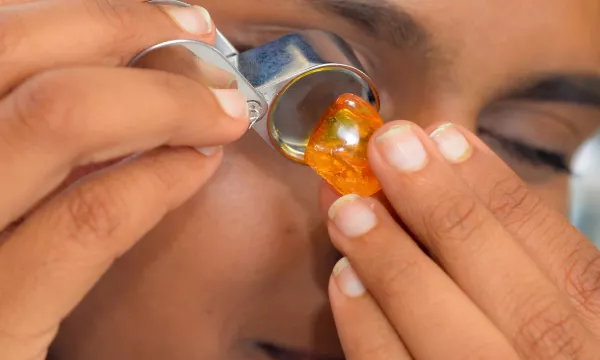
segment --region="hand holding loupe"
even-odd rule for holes
[[[145,57],[155,51],[170,47],[181,47],[202,61],[235,75],[239,90],[247,96],[251,127],[269,144],[288,159],[304,164],[304,153],[310,136],[322,114],[340,95],[348,93],[356,95],[369,102],[375,109],[379,109],[379,99],[373,83],[363,70],[359,60],[346,42],[336,35],[321,31],[309,30],[284,36],[259,47],[240,53],[235,48],[221,33],[217,31],[217,39],[214,47],[195,40],[176,40],[164,42],[147,49],[139,54],[130,62],[130,66],[135,66]],[[149,3],[187,6],[191,6],[180,1],[159,0]]]

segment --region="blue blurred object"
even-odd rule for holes
[[[570,187],[571,195],[571,206],[570,213],[571,221],[593,241],[600,247],[600,132],[596,137],[590,140],[581,147],[573,160],[573,175]]]

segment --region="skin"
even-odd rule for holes
[[[245,339],[270,341],[300,349],[313,349],[320,354],[340,355],[325,288],[326,280],[336,258],[317,208],[319,180],[310,170],[290,163],[268,148],[256,134],[249,133],[240,141],[226,148],[224,163],[211,183],[185,205],[172,213],[130,253],[116,264],[90,296],[66,323],[58,343],[59,352],[92,359],[128,357],[133,354],[158,359],[166,356],[227,358],[260,356],[244,346]],[[327,15],[297,1],[274,4],[268,1],[256,2],[250,9],[241,1],[202,1],[231,42],[253,47],[284,34],[292,28],[317,28],[338,33],[347,39],[372,61],[370,73],[382,94],[385,103],[382,115],[388,119],[406,118],[424,126],[441,121],[452,121],[474,130],[478,113],[488,105],[488,100],[520,78],[546,72],[599,74],[598,47],[587,34],[593,34],[598,24],[593,1],[529,3],[527,11],[518,1],[497,1],[487,8],[468,1],[459,6],[425,2],[398,1],[399,5],[410,7],[414,16],[426,23],[435,42],[453,55],[452,61],[435,63],[429,71],[420,71],[418,55],[375,40],[342,19],[325,20]],[[530,165],[512,157],[506,157],[527,176],[542,178],[531,185],[555,208],[566,211],[567,175]],[[538,141],[545,147],[553,146],[554,140],[567,135],[563,127],[548,117],[530,116],[522,134],[510,131],[516,121],[498,125],[502,133],[527,141]],[[569,105],[543,104],[523,104],[535,108],[548,107],[552,113],[562,113],[569,120],[577,112],[590,112],[583,118],[569,121],[581,134],[576,143],[592,132],[587,122],[598,122],[595,109],[567,109]],[[547,21],[556,11],[565,22]],[[506,111],[521,112],[505,104]],[[505,26],[507,16],[513,25]]]
[[[343,357],[328,299],[328,283],[331,270],[340,256],[330,240],[322,209],[334,201],[328,190],[318,197],[323,182],[309,169],[289,162],[267,146],[252,130],[225,148],[221,165],[212,179],[199,191],[190,186],[191,199],[178,204],[131,249],[117,261],[63,323],[49,354],[55,359],[180,359],[195,358],[218,359],[271,359],[257,343],[267,343],[308,355],[299,358],[313,359]],[[300,1],[254,1],[250,9],[244,0],[208,1],[200,3],[209,10],[216,24],[236,46],[254,47],[298,28],[317,28],[342,34],[365,61],[366,67],[382,95],[382,115],[386,120],[407,119],[428,130],[435,124],[452,122],[474,132],[479,125],[501,136],[570,157],[600,123],[598,110],[591,106],[552,102],[505,100],[508,94],[547,74],[600,76],[600,46],[593,35],[599,33],[599,2],[590,0],[565,1],[487,1],[485,6],[476,1],[464,1],[458,4],[430,1],[393,0],[394,6],[402,6],[427,30],[431,52],[418,47],[394,45],[356,27],[352,22]],[[550,208],[566,213],[568,174],[521,158],[494,139],[483,137]],[[177,145],[218,145],[210,141],[183,141]],[[171,37],[185,36],[172,32]],[[296,358],[272,356],[276,359]]]
[[[468,132],[453,125],[441,125],[429,135],[410,122],[391,122],[376,133],[369,150],[371,164],[380,181],[393,209],[389,213],[377,200],[349,195],[339,199],[329,208],[329,228],[333,243],[347,256],[335,266],[330,291],[335,317],[347,357],[351,359],[455,359],[474,358],[497,359],[589,359],[597,357],[599,320],[597,291],[591,287],[598,251],[585,237],[544,204],[483,144]],[[429,258],[413,240],[417,238],[429,253]],[[410,235],[389,214],[399,217]],[[443,178],[448,188],[440,187],[436,178]],[[364,279],[369,292],[358,282],[357,278]]]

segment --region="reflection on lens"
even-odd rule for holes
[[[338,66],[325,66],[314,69],[292,80],[279,94],[273,102],[268,119],[268,131],[273,145],[288,159],[304,164],[304,152],[309,138],[319,120],[328,106],[344,93],[351,93],[368,100],[375,108],[379,110],[379,100],[372,85],[366,75],[354,69],[342,65]]]

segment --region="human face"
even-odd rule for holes
[[[270,148],[252,131],[240,141],[226,149],[224,164],[211,183],[186,204],[168,216],[110,271],[64,324],[52,352],[61,360],[78,359],[322,359],[342,356],[329,310],[325,285],[338,255],[330,244],[318,210],[319,178],[306,168],[287,161]],[[298,29],[315,28],[331,31],[343,36],[355,49],[382,95],[384,119],[410,119],[424,127],[439,122],[455,122],[476,131],[548,202],[559,210],[565,210],[569,158],[600,122],[599,102],[600,48],[600,2],[593,0],[492,0],[488,1],[344,0],[200,0],[229,39],[241,47],[252,47]]]

